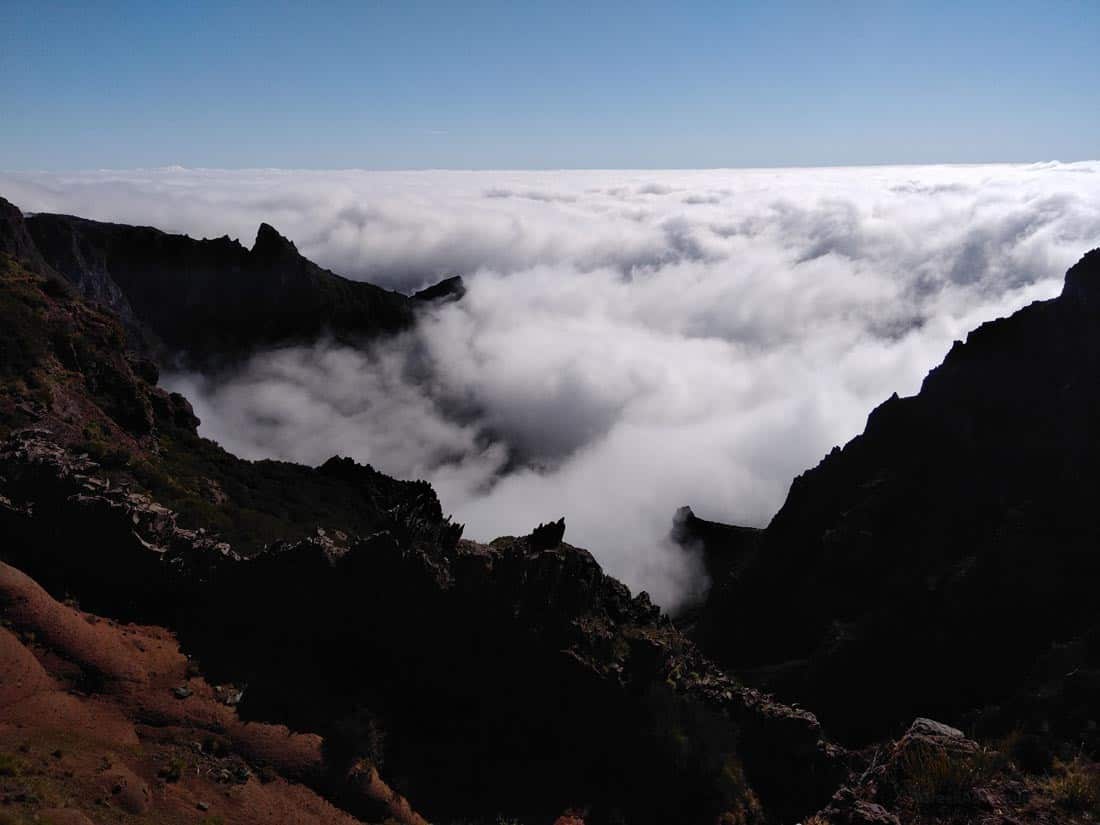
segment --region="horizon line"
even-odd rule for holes
[[[737,166],[664,166],[642,167],[583,166],[567,167],[364,167],[356,166],[344,167],[246,166],[242,167],[220,166],[191,166],[179,164],[168,164],[156,166],[62,168],[0,169],[1,175],[118,173],[125,172],[363,172],[376,173],[426,173],[431,172],[464,173],[492,172],[500,173],[567,172],[666,172],[785,171],[796,170],[928,167],[1065,166],[1100,162],[1098,157],[1065,161],[1057,159],[1036,160],[892,162],[853,164],[789,164]]]

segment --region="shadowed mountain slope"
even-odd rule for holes
[[[150,228],[99,222],[65,215],[35,214],[24,219],[25,228],[20,232],[10,203],[3,208],[14,227],[8,233],[19,240],[9,251],[17,257],[42,260],[77,286],[83,295],[114,310],[130,330],[131,340],[155,351],[160,345],[171,353],[182,353],[199,366],[211,365],[269,345],[292,342],[311,342],[325,333],[350,342],[405,329],[412,324],[414,302],[409,297],[363,282],[349,280],[320,267],[300,255],[292,243],[267,224],[261,225],[251,250],[227,237],[199,240]],[[33,248],[26,249],[26,239],[33,241]]]
[[[745,563],[717,583],[699,625],[699,643],[720,661],[819,712],[828,731],[857,743],[894,732],[918,714],[954,719],[1010,699],[1034,677],[1038,661],[1056,644],[1094,633],[1100,621],[1100,508],[1100,250],[1089,253],[1067,273],[1063,294],[977,328],[928,375],[918,396],[890,399],[871,413],[864,433],[794,480],[786,501]],[[1085,693],[1077,712],[1037,710],[1025,723],[1038,729],[1069,726],[1060,733],[1094,743],[1100,693]]]

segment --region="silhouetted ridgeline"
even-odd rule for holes
[[[260,226],[252,249],[226,237],[198,240],[152,228],[100,222],[64,215],[36,214],[17,221],[15,208],[3,200],[0,207],[8,224],[8,251],[17,257],[49,266],[76,286],[82,295],[112,309],[126,324],[132,343],[162,355],[183,354],[190,363],[205,367],[274,344],[314,341],[323,334],[351,344],[410,327],[415,307],[425,302],[462,297],[462,278],[450,278],[411,297],[359,281],[349,280],[320,267],[300,255],[295,245],[266,223]]]
[[[735,574],[717,581],[696,635],[705,651],[737,671],[818,712],[829,730],[856,743],[890,734],[918,713],[1006,728],[1020,726],[1098,745],[1100,710],[1100,685],[1100,644],[1077,644],[1077,660],[1059,656],[1068,681],[1040,690],[1046,659],[1063,644],[1100,638],[1100,508],[1100,252],[1092,251],[1068,272],[1062,295],[979,327],[953,348],[913,398],[892,397],[870,414],[865,432],[794,480],[786,502]],[[1007,702],[1021,711],[1006,715],[999,706]]]

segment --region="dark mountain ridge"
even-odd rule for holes
[[[695,636],[709,653],[742,674],[818,711],[831,732],[856,743],[883,737],[917,715],[994,720],[997,704],[1020,699],[1041,660],[1056,645],[1100,634],[1100,603],[1095,596],[1100,574],[1100,250],[1094,250],[1068,271],[1062,295],[983,325],[955,345],[913,398],[890,398],[870,414],[864,433],[794,480],[785,503],[735,572],[717,581]],[[1034,709],[1033,717],[1006,722],[1098,744],[1093,721],[1100,712],[1100,693],[1083,692],[1079,708]],[[1079,662],[1078,680],[1097,679],[1097,661]]]
[[[199,240],[149,227],[100,222],[67,215],[37,213],[24,218],[15,207],[0,198],[7,252],[18,258],[51,268],[79,289],[82,295],[113,310],[124,322],[132,345],[165,360],[184,358],[189,365],[208,368],[268,346],[317,340],[323,334],[351,344],[410,328],[416,308],[436,300],[459,298],[464,290],[460,277],[450,278],[411,297],[361,281],[348,280],[303,258],[293,243],[268,224],[261,224],[251,250],[227,236]]]

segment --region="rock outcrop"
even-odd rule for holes
[[[853,771],[821,812],[805,820],[813,825],[953,825],[957,823],[1034,823],[1068,825],[1094,821],[1100,777],[1095,766],[1070,757],[1055,770],[1039,773],[1022,769],[1009,743],[993,748],[985,747],[954,728],[927,718],[917,718],[897,740],[871,747],[853,758]]]
[[[465,283],[461,276],[452,276],[422,290],[416,292],[411,296],[414,300],[431,304],[441,304],[461,299],[466,293]]]
[[[22,212],[14,205],[0,197],[0,252],[20,261],[26,266],[40,274],[47,265],[28,230]]]

